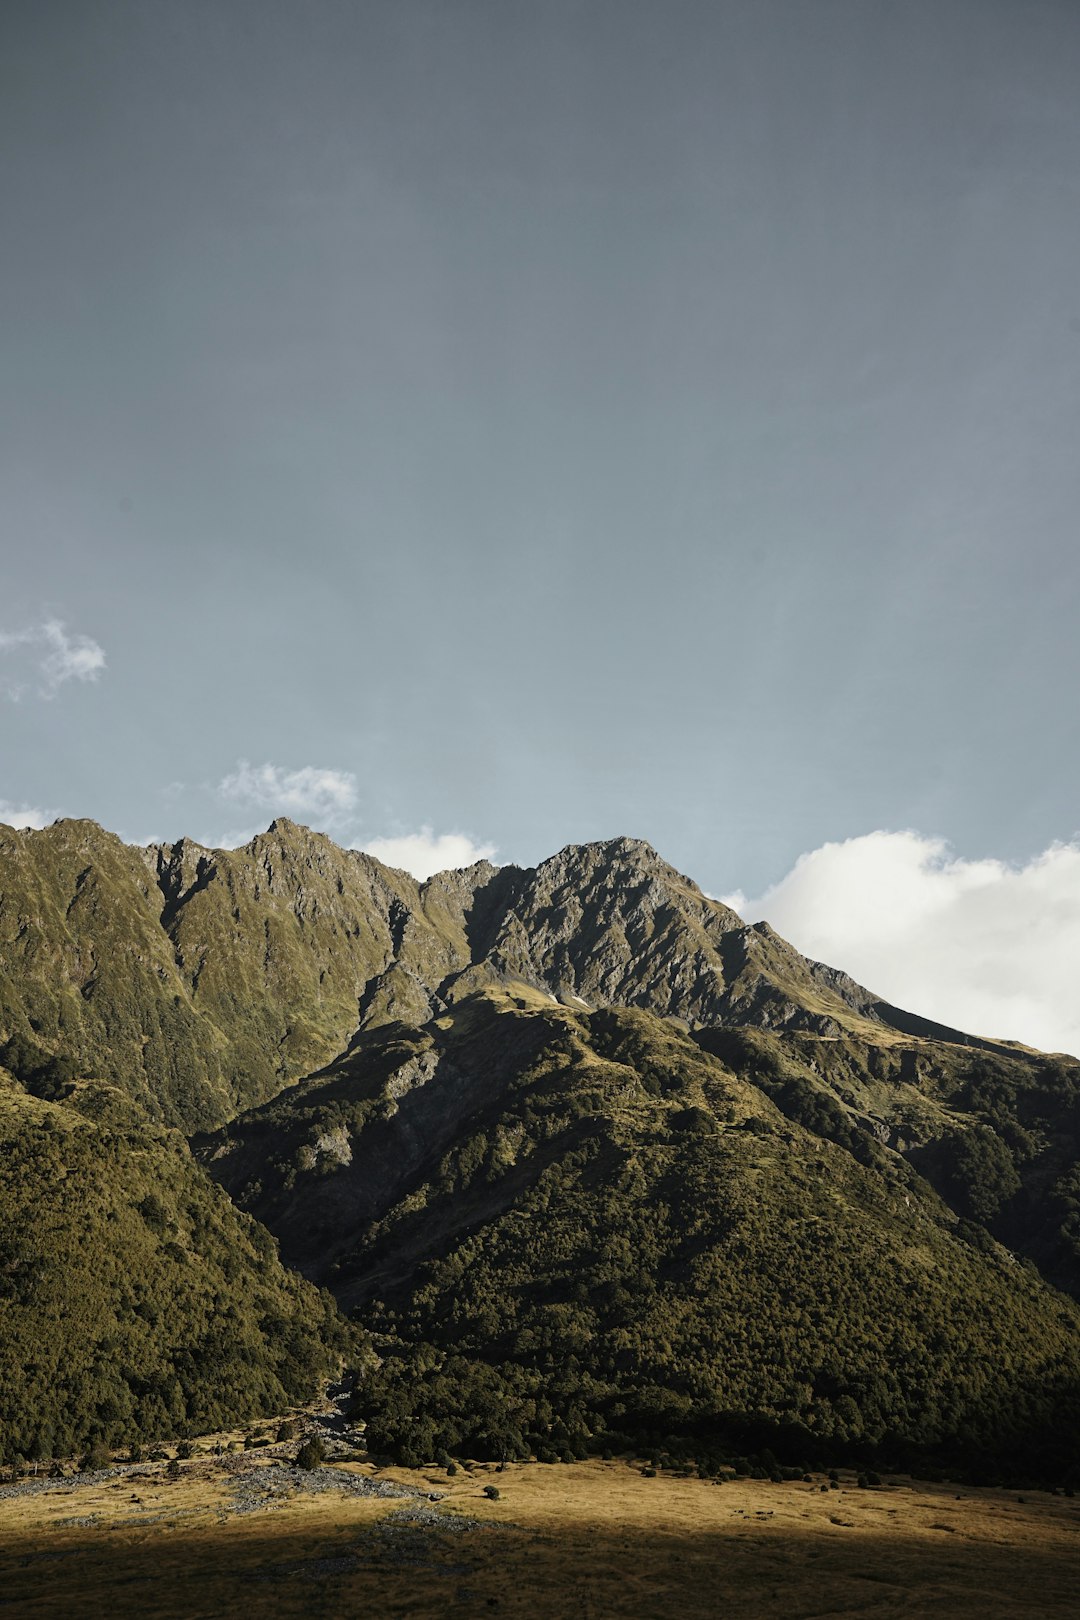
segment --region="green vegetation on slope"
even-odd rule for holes
[[[783,1034],[746,1027],[697,1031],[696,1040],[762,1089],[788,1117],[849,1150],[865,1164],[884,1164],[883,1143],[901,1152],[966,1224],[975,1223],[1039,1269],[1051,1282],[1080,1298],[1080,1061],[1017,1049],[1012,1053],[938,1041],[878,1045],[850,1035],[831,1040],[800,1032]]]
[[[137,851],[89,821],[62,821],[43,831],[22,833],[0,826],[0,1042],[11,1070],[36,1090],[51,1058],[68,1067],[68,1074],[101,1074],[129,1094],[148,1118],[190,1131],[214,1126],[338,1055],[361,1023],[430,1016],[432,988],[470,961],[463,914],[494,869],[442,876],[420,889],[412,878],[285,821],[238,851],[209,851],[188,842]]]
[[[66,1455],[97,1440],[112,1446],[210,1430],[310,1398],[354,1339],[328,1297],[282,1267],[271,1235],[236,1210],[191,1158],[178,1134],[148,1127],[124,1097],[107,1087],[81,1087],[76,1099],[88,1112],[28,1097],[0,1070],[0,1457]]]

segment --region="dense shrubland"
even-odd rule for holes
[[[518,1041],[518,1064],[496,1070],[494,1052],[508,1049],[494,1016],[446,1037],[459,1097],[462,1072],[487,1073],[490,1085],[446,1151],[421,1161],[391,1209],[338,1250],[327,1272],[375,1336],[383,1361],[359,1395],[374,1448],[413,1462],[446,1454],[570,1456],[607,1448],[680,1448],[718,1459],[769,1447],[789,1465],[854,1457],[884,1465],[943,1463],[975,1470],[1067,1473],[1080,1437],[1080,1311],[1001,1249],[978,1220],[960,1220],[901,1157],[856,1125],[849,1147],[832,1108],[798,1110],[823,1128],[820,1136],[668,1025],[643,1013],[529,1015],[535,1039]],[[415,1122],[401,1102],[398,1138],[384,1120],[384,1153],[402,1152]],[[355,1096],[372,1110],[386,1073],[355,1074]],[[344,1118],[340,1075],[327,1082],[333,1119]],[[320,1108],[316,1087],[302,1097],[307,1131]],[[329,1199],[336,1177],[320,1171],[308,1178]],[[983,1127],[975,1128],[974,1162],[982,1165]],[[339,1167],[343,1200],[350,1171]]]
[[[108,1122],[108,1107],[100,1092],[91,1104],[107,1122],[82,1117],[74,1108],[30,1099],[0,1082],[0,1456],[70,1455],[93,1444],[116,1446],[205,1431],[272,1412],[312,1396],[348,1349],[349,1335],[330,1299],[282,1267],[271,1235],[237,1211],[191,1159],[183,1139],[172,1133]]]

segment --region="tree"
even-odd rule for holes
[[[322,1440],[317,1436],[309,1436],[300,1447],[296,1459],[296,1466],[304,1470],[312,1470],[320,1466],[324,1460],[325,1452]]]

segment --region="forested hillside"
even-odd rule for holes
[[[70,1103],[56,1104],[29,1097],[0,1070],[0,1452],[5,1458],[67,1455],[95,1444],[126,1446],[171,1436],[195,1434],[308,1399],[357,1344],[330,1299],[281,1265],[271,1235],[237,1210],[195,1164],[180,1134],[148,1126],[112,1088],[79,1087]]]

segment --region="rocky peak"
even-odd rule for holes
[[[270,824],[266,833],[275,835],[280,839],[303,838],[312,836],[312,830],[305,825],[297,823],[287,817],[276,817]]]

